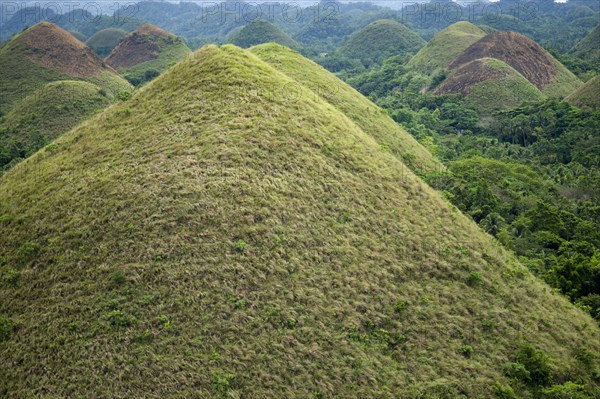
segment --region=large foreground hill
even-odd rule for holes
[[[508,375],[533,372],[539,383],[575,381],[593,391],[599,329],[589,317],[537,280],[507,252],[411,172],[381,144],[332,104],[297,80],[277,70],[249,52],[232,46],[210,47],[198,51],[137,92],[130,100],[112,107],[68,133],[0,178],[0,268],[3,278],[0,287],[0,396],[15,398],[48,397],[141,398],[458,398],[491,398],[498,383],[515,384]],[[547,361],[535,347],[550,355]]]

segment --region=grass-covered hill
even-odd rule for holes
[[[487,35],[482,29],[466,21],[461,21],[450,26],[441,31],[431,38],[425,46],[409,61],[408,65],[424,73],[432,75],[445,69],[454,59],[471,45]]]
[[[151,24],[144,24],[126,36],[110,54],[105,61],[116,69],[135,85],[151,80],[168,68],[188,55],[191,51],[181,38]]]
[[[596,110],[600,109],[600,74],[587,82],[564,100],[578,107],[583,108],[587,108]]]
[[[127,32],[121,29],[115,28],[107,28],[109,29],[104,29],[96,33],[92,36],[85,42],[87,46],[91,48],[97,55],[103,58],[107,57],[112,51],[127,34]]]
[[[449,70],[456,69],[472,61],[482,58],[495,58],[505,63],[515,69],[547,96],[561,98],[565,97],[583,84],[578,78],[538,44],[525,36],[516,32],[500,31],[488,35],[471,45],[465,50],[448,66]]]
[[[573,47],[570,51],[570,55],[577,57],[590,62],[595,63],[600,69],[600,24],[588,34],[588,35]]]
[[[593,392],[600,331],[591,318],[536,279],[465,216],[451,206],[342,112],[298,81],[270,66],[251,53],[228,45],[221,48],[211,46],[194,53],[124,102],[112,107],[56,140],[53,146],[30,157],[0,178],[0,330],[0,394],[5,397],[216,398],[368,398],[492,398],[497,391],[525,397],[554,383],[571,381]],[[301,87],[291,99],[286,89],[291,86]]]
[[[15,37],[0,49],[0,113],[6,113],[23,98],[51,82],[63,80],[75,80],[86,81],[94,84],[105,90],[111,98],[117,97],[118,92],[131,90],[131,85],[120,76],[90,49],[63,29],[51,23],[43,22],[28,29]]]
[[[21,159],[30,155],[54,139],[60,134],[74,127],[82,120],[97,111],[110,105],[112,100],[105,91],[93,84],[81,81],[59,81],[53,82],[34,92],[21,101],[6,115],[0,119],[0,170]]]
[[[456,70],[436,89],[435,94],[460,93],[469,105],[474,107],[481,116],[489,115],[497,111],[516,107],[525,101],[539,101],[545,98],[544,94],[517,71],[502,61],[492,58],[482,58],[469,62]]]
[[[345,114],[366,133],[373,137],[377,142],[419,175],[425,175],[432,172],[438,172],[444,168],[439,161],[434,157],[409,134],[397,124],[380,108],[350,86],[322,67],[292,50],[276,44],[266,44],[253,47],[250,51],[269,64],[297,81],[314,92],[323,100],[328,102]]]
[[[233,32],[228,41],[240,47],[245,48],[264,43],[274,42],[298,50],[302,48],[302,46],[279,28],[275,25],[267,21],[257,20]]]
[[[415,53],[425,45],[425,41],[417,34],[397,21],[386,19],[375,21],[354,33],[342,44],[338,51],[342,55],[354,59],[358,59],[367,64],[375,63],[380,64],[387,58],[397,55],[403,55],[409,53]]]

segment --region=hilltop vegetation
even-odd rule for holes
[[[280,44],[293,49],[300,50],[302,46],[279,28],[273,24],[266,21],[258,20],[259,21],[254,21],[238,30],[237,30],[229,37],[229,42],[243,48],[251,47],[255,45],[272,42]]]
[[[374,64],[380,64],[386,59],[392,56],[403,55],[409,53],[415,53],[425,45],[425,41],[415,33],[397,21],[391,20],[376,20],[350,36],[342,45],[338,50],[341,56],[359,60],[366,66]]]
[[[151,80],[168,68],[187,56],[191,51],[181,38],[150,24],[144,24],[126,36],[106,59],[107,63],[116,69],[132,84],[139,85]]]
[[[0,48],[0,87],[3,97],[0,103],[0,113],[6,113],[21,100],[28,95],[54,81],[67,80],[78,80],[92,83],[105,90],[108,96],[114,99],[122,91],[130,90],[131,86],[112,69],[92,52],[89,48],[59,27],[50,23],[43,22],[16,36],[10,41]]]
[[[99,57],[104,58],[108,56],[112,51],[127,34],[127,32],[121,29],[113,28],[109,28],[100,31],[96,33],[84,43],[93,50]]]
[[[450,205],[348,117],[303,85],[246,51],[231,46],[208,47],[194,53],[124,102],[111,108],[58,139],[53,146],[19,164],[0,179],[0,246],[2,282],[0,289],[0,353],[7,367],[0,369],[1,393],[11,397],[32,397],[43,387],[45,396],[128,397],[331,397],[362,398],[491,397],[500,389],[524,397],[543,390],[558,390],[575,384],[590,395],[597,387],[591,376],[597,371],[598,329],[588,316],[548,289],[464,215]],[[280,89],[296,84],[301,89],[291,101]],[[279,56],[285,66],[288,52]],[[123,378],[113,377],[123,369]]]
[[[461,21],[450,26],[433,36],[421,50],[409,61],[408,65],[425,74],[433,75],[440,72],[444,69],[460,54],[470,46],[485,36],[486,34],[482,29],[468,22]]]
[[[93,84],[80,81],[58,81],[50,83],[29,95],[21,101],[6,115],[0,119],[0,171],[7,169],[21,160],[29,156],[41,148],[48,144],[60,134],[74,127],[81,121],[95,112],[104,108],[111,104],[112,100],[105,91]]]

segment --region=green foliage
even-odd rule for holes
[[[510,386],[506,386],[501,384],[498,382],[496,382],[493,390],[494,396],[497,399],[517,399],[517,397],[514,391]]]
[[[458,349],[459,353],[463,355],[464,357],[469,358],[471,357],[474,351],[473,347],[469,345],[465,345],[463,346],[462,346]]]
[[[523,381],[538,386],[546,386],[550,384],[552,380],[552,369],[550,365],[548,355],[530,345],[525,345],[520,347],[516,355],[517,364],[521,364],[527,371],[528,379]]]
[[[13,327],[13,323],[12,322],[9,318],[2,316],[0,316],[0,343],[9,339],[11,335]]]
[[[108,56],[111,52],[127,34],[127,32],[121,29],[115,28],[109,28],[98,31],[84,43],[93,50],[99,57],[104,58]]]
[[[568,381],[561,385],[552,385],[551,387],[543,389],[544,398],[551,399],[586,399],[590,397],[584,392],[585,386],[583,385],[574,383],[570,381]]]

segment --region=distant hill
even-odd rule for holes
[[[583,39],[572,48],[569,54],[576,57],[595,63],[600,69],[600,24]]]
[[[113,28],[107,28],[109,29],[104,29],[96,33],[85,42],[87,46],[91,48],[96,54],[102,58],[107,57],[112,51],[127,34],[127,32],[121,29]]]
[[[484,37],[467,48],[448,66],[448,70],[456,69],[472,61],[482,58],[495,58],[502,61],[516,70],[539,89],[543,93],[549,97],[563,98],[581,86],[582,82],[572,73],[538,44],[525,36],[514,32],[501,31],[493,33]]]
[[[598,388],[595,354],[600,353],[599,329],[591,317],[537,279],[516,258],[414,174],[383,145],[315,91],[247,51],[229,45],[204,47],[122,102],[58,138],[51,146],[17,165],[0,178],[0,357],[0,386],[5,397],[46,397],[129,398],[197,397],[202,398],[493,398],[500,391],[524,398],[553,382],[577,381],[588,394]],[[298,62],[283,52],[281,64]],[[293,98],[281,88],[297,87]]]
[[[597,75],[582,86],[566,98],[565,101],[570,103],[581,108],[587,108],[591,109],[596,110],[600,109],[600,75]]]
[[[81,121],[93,113],[110,105],[112,100],[105,91],[91,83],[80,81],[58,81],[49,83],[38,90],[30,94],[16,105],[0,122],[0,170],[10,163],[29,156],[64,132],[74,127]]]
[[[428,151],[378,107],[350,86],[342,81],[330,72],[296,52],[274,44],[266,44],[251,48],[250,51],[269,64],[317,93],[319,97],[333,105],[345,114],[365,132],[371,136],[391,153],[411,168],[416,174],[423,175],[433,172],[438,172],[444,169],[440,162]]]
[[[393,56],[416,52],[425,45],[425,41],[417,34],[397,21],[387,19],[385,20],[378,20],[373,22],[351,35],[342,45],[339,49],[339,53],[350,58],[360,59],[364,63],[375,63],[380,64],[387,58]]]
[[[491,58],[484,58],[475,60],[463,65],[453,72],[436,90],[435,94],[459,93],[463,95],[465,100],[477,110],[480,115],[490,115],[496,111],[517,107],[524,101],[539,101],[545,98],[541,91],[516,70],[502,61]]]
[[[468,22],[462,21],[450,26],[433,36],[425,46],[409,61],[408,65],[413,67],[421,72],[431,75],[443,70],[447,66],[461,53],[474,43],[483,38],[486,34],[482,29]]]
[[[228,41],[240,47],[245,48],[264,43],[274,42],[285,46],[291,48],[298,50],[302,48],[302,46],[275,25],[267,21],[257,20],[233,32]]]
[[[120,91],[131,90],[131,85],[122,78],[90,49],[63,29],[51,23],[42,22],[17,35],[0,49],[0,112],[6,113],[19,101],[33,92],[43,87],[48,83],[61,80],[77,80],[90,82],[105,90],[110,98],[115,98]]]
[[[144,24],[126,36],[106,59],[107,63],[116,69],[131,82],[135,85],[151,80],[175,63],[186,57],[191,51],[181,38],[151,24]]]

